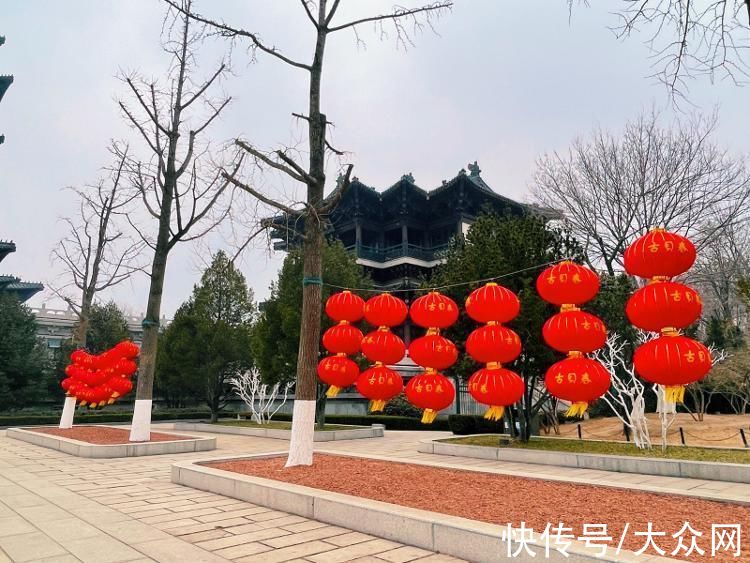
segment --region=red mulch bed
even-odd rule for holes
[[[125,429],[96,426],[74,426],[73,428],[67,429],[63,429],[50,427],[46,428],[27,428],[26,430],[63,437],[99,445],[127,444],[128,443],[146,443],[144,442],[129,442],[130,429]],[[192,438],[162,433],[151,432],[149,442],[159,442],[168,441],[187,440]]]
[[[747,534],[750,529],[750,506],[702,500],[684,496],[664,495],[589,485],[582,485],[477,472],[439,468],[413,464],[330,455],[316,454],[313,466],[284,469],[285,457],[211,463],[211,467],[325,490],[497,524],[517,527],[523,521],[536,531],[543,531],[548,523],[552,523],[552,537],[554,542],[554,529],[561,522],[577,536],[582,534],[584,524],[607,524],[607,534],[613,538],[608,545],[616,548],[627,523],[629,527],[623,545],[624,549],[638,551],[646,542],[646,535],[635,536],[634,532],[645,532],[650,521],[655,532],[666,532],[665,536],[655,536],[654,540],[668,558],[678,544],[678,539],[673,537],[688,521],[692,529],[704,534],[696,539],[696,544],[706,552],[704,556],[685,556],[683,550],[671,557],[692,561],[750,561]],[[742,558],[733,558],[719,552],[711,558],[711,524],[740,524],[742,528]],[[691,532],[682,532],[684,547],[691,546]],[[643,555],[658,555],[652,545]],[[543,548],[536,555],[544,558]]]

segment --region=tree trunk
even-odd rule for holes
[[[84,295],[82,301],[80,311],[78,316],[79,318],[77,325],[74,330],[72,336],[72,343],[75,348],[85,348],[87,343],[87,333],[90,322],[90,317],[91,299]]]
[[[321,431],[325,430],[325,421],[327,397],[326,392],[326,388],[322,385],[318,385],[318,396],[316,404],[316,413],[315,417],[316,425],[316,430]]]

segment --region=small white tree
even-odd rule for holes
[[[287,401],[290,389],[294,386],[294,382],[287,382],[283,387],[283,397],[277,405],[275,405],[282,390],[282,385],[278,382],[271,386],[262,382],[260,374],[255,368],[229,380],[234,390],[250,409],[252,420],[259,424],[264,424],[270,421],[275,414],[282,408]]]

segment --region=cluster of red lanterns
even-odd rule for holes
[[[634,292],[626,306],[626,314],[633,325],[646,331],[662,333],[659,337],[643,344],[636,349],[633,360],[636,372],[647,381],[664,386],[666,402],[682,402],[684,398],[684,386],[700,380],[709,373],[712,363],[711,354],[707,347],[697,341],[680,334],[680,330],[686,328],[699,319],[702,309],[702,300],[696,290],[670,279],[688,271],[696,259],[696,248],[686,237],[657,227],[632,243],[624,252],[624,266],[628,273],[648,280],[648,284]]]
[[[423,410],[422,423],[432,423],[440,411],[451,405],[455,397],[455,390],[450,380],[438,371],[446,369],[458,360],[458,350],[454,343],[441,335],[440,331],[449,327],[458,320],[459,312],[457,304],[450,298],[436,291],[432,291],[414,300],[408,312],[413,323],[428,330],[425,335],[412,341],[409,347],[409,356],[417,364],[425,368],[425,372],[414,377],[408,382],[405,392],[408,400],[414,405]]]
[[[465,303],[467,313],[474,321],[485,324],[471,332],[466,341],[466,350],[473,359],[487,365],[474,373],[468,380],[468,388],[471,395],[477,402],[490,406],[483,417],[490,420],[500,420],[503,416],[505,407],[513,405],[523,397],[525,387],[523,379],[516,373],[502,366],[515,360],[520,355],[522,347],[520,337],[513,330],[501,325],[514,319],[520,311],[520,301],[512,291],[495,283],[489,283],[471,292]]]
[[[349,291],[344,291],[333,295],[327,300],[325,308],[326,314],[337,323],[325,332],[322,339],[323,346],[331,354],[320,361],[317,367],[318,377],[329,386],[326,395],[330,397],[335,397],[339,391],[354,384],[360,374],[359,366],[347,356],[359,353],[363,337],[362,332],[352,324],[361,320],[364,314],[364,300]]]
[[[611,377],[607,369],[600,362],[585,356],[606,344],[607,332],[603,321],[594,315],[580,310],[577,306],[592,300],[599,291],[600,283],[599,277],[593,270],[570,261],[563,261],[544,270],[536,280],[537,292],[545,301],[560,307],[560,312],[549,318],[543,327],[543,337],[547,345],[559,352],[567,353],[568,357],[552,365],[545,375],[545,386],[551,395],[572,403],[566,414],[570,416],[583,416],[590,403],[604,395],[610,387]]]
[[[131,341],[124,341],[99,355],[93,355],[79,349],[72,352],[70,356],[71,363],[65,368],[66,378],[60,383],[67,395],[75,397],[81,406],[87,405],[91,408],[100,408],[108,404],[114,403],[116,399],[125,395],[131,391],[133,386],[131,378],[137,370],[137,365],[135,361],[139,354],[140,348]]]

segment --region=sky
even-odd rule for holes
[[[341,163],[353,163],[355,177],[381,191],[411,172],[420,187],[431,190],[476,159],[484,179],[497,193],[527,201],[537,158],[546,152],[565,151],[572,141],[599,126],[616,131],[643,110],[660,109],[666,121],[686,110],[674,107],[663,85],[648,77],[655,71],[643,34],[619,40],[612,31],[621,0],[602,0],[575,7],[570,15],[565,0],[456,0],[454,9],[414,39],[408,49],[399,48],[392,33],[384,37],[367,25],[359,29],[363,47],[348,30],[335,35],[328,44],[324,69],[322,108],[334,126],[331,137],[336,147],[348,151],[342,162],[329,162],[328,177],[333,180]],[[137,71],[147,77],[163,77],[169,61],[160,44],[165,5],[159,0],[0,0],[0,34],[7,38],[0,52],[0,74],[14,74],[15,81],[0,104],[0,131],[7,139],[0,149],[0,239],[14,240],[19,250],[0,263],[0,272],[51,285],[61,285],[62,266],[51,261],[51,252],[65,231],[60,218],[74,214],[77,201],[63,188],[93,183],[111,161],[107,151],[111,140],[127,140],[138,150],[138,139],[126,125],[116,103],[128,95],[118,75]],[[268,149],[295,143],[305,133],[290,113],[306,111],[306,74],[261,54],[252,62],[241,42],[230,51],[232,74],[221,82],[220,89],[233,98],[230,107],[206,133],[217,146],[239,136]],[[195,0],[198,11],[260,34],[263,40],[302,60],[309,60],[313,46],[313,32],[297,0]],[[719,124],[714,141],[736,153],[746,153],[750,89],[704,79],[690,82],[691,111],[718,112]],[[189,295],[211,252],[237,244],[225,231],[201,242],[179,244],[169,258],[162,311],[168,318]],[[265,298],[284,257],[269,250],[267,241],[257,241],[237,261],[259,300]],[[142,274],[99,296],[116,301],[129,314],[144,312],[149,284]],[[345,0],[339,13],[340,21],[390,11],[393,1]],[[208,41],[199,53],[197,75],[208,74],[229,53],[229,45],[220,38]],[[296,188],[278,176],[267,174],[252,179],[268,193],[292,195]],[[62,302],[48,291],[31,299],[31,306],[62,307]],[[401,5],[416,6],[419,0],[401,1]]]

